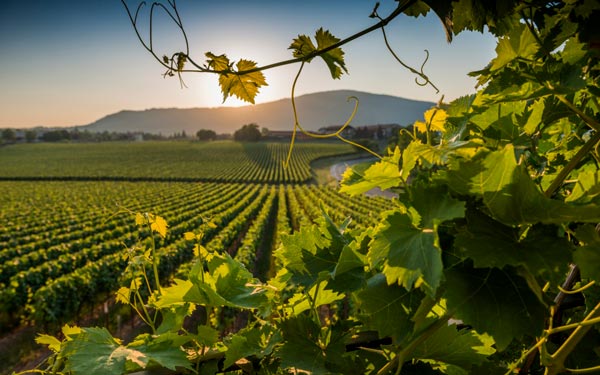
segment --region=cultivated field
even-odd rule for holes
[[[52,144],[20,145],[0,149],[0,310],[0,331],[4,336],[24,325],[33,325],[43,330],[89,315],[95,307],[112,298],[119,287],[127,261],[123,255],[134,246],[148,240],[149,232],[135,224],[135,212],[150,212],[161,216],[169,223],[168,235],[157,243],[161,277],[167,279],[187,269],[194,256],[194,242],[184,239],[184,233],[204,231],[202,243],[209,251],[227,252],[239,260],[261,280],[273,275],[277,267],[270,254],[280,244],[282,236],[322,216],[322,208],[338,223],[352,216],[351,227],[374,224],[379,213],[391,204],[383,198],[351,197],[338,193],[336,189],[310,183],[312,176],[309,163],[318,158],[351,153],[352,149],[340,144],[298,144],[288,169],[281,167],[288,147],[283,143],[261,143],[245,145],[229,142],[203,144],[176,142],[150,143]]]

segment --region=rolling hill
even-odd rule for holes
[[[288,98],[266,103],[239,107],[198,108],[182,109],[172,108],[137,111],[124,110],[104,117],[93,123],[79,128],[95,132],[109,131],[122,132],[143,132],[167,135],[183,131],[193,135],[198,129],[211,129],[218,133],[231,133],[245,124],[254,123],[272,130],[291,130],[293,123],[291,100]],[[339,90],[302,95],[296,98],[300,122],[307,130],[316,130],[322,127],[344,123],[352,111],[354,103],[346,101],[349,96],[356,96],[360,101],[358,112],[351,125],[355,126],[396,123],[402,125],[407,125],[422,117],[423,112],[432,106],[431,102],[418,101],[387,95],[380,95],[348,90]]]

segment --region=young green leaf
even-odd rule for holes
[[[46,345],[47,345],[49,349],[56,353],[60,351],[61,345],[61,341],[52,336],[44,334],[40,334],[35,338],[35,342],[39,344]]]
[[[163,238],[165,238],[167,233],[167,229],[168,225],[165,219],[161,217],[156,215],[151,215],[150,218],[151,229],[156,232]]]
[[[230,61],[225,54],[219,55],[218,56],[210,52],[206,53],[208,67],[213,69],[217,71],[225,71],[230,69],[231,65]]]
[[[446,112],[442,109],[436,108],[431,108],[424,113],[424,121],[417,121],[413,124],[419,131],[423,133],[427,132],[428,127],[430,132],[441,131],[441,132],[445,131],[445,123],[448,116]]]
[[[304,58],[316,52],[327,48],[339,42],[341,40],[334,36],[327,30],[320,28],[316,31],[315,38],[317,44],[317,48],[308,36],[304,35],[300,35],[296,38],[293,41],[289,48],[293,50],[293,56],[296,58]],[[330,71],[332,78],[339,79],[344,72],[348,73],[344,59],[344,53],[341,47],[337,47],[319,55],[327,65]],[[309,63],[313,58],[308,58],[304,60]]]
[[[230,96],[234,95],[240,99],[253,104],[255,103],[255,98],[259,91],[259,88],[267,85],[263,72],[257,71],[250,73],[240,74],[236,73],[242,71],[253,69],[257,67],[255,62],[248,60],[240,59],[236,65],[237,72],[220,74],[219,78],[219,82],[223,96],[223,102]]]
[[[401,154],[399,147],[396,147],[391,155],[386,157],[372,165],[364,171],[362,177],[356,173],[350,168],[345,172],[341,184],[340,192],[347,193],[351,195],[357,195],[368,191],[374,188],[378,187],[384,190],[399,186],[401,183],[399,165]]]
[[[314,45],[312,41],[309,36],[303,35],[299,35],[298,38],[295,38],[289,48],[293,50],[293,56],[296,58],[303,58],[316,51],[316,47]],[[307,59],[304,61],[309,62],[313,59]]]

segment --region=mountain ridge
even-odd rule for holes
[[[141,132],[168,135],[184,131],[189,134],[194,134],[200,129],[209,129],[219,133],[232,133],[246,123],[254,123],[272,130],[291,130],[294,123],[291,101],[289,97],[265,103],[238,107],[159,108],[154,108],[143,110],[124,110],[107,115],[90,124],[78,128],[95,132]],[[335,90],[302,95],[295,98],[300,123],[305,129],[314,131],[326,126],[343,124],[351,114],[355,103],[348,97],[356,97],[359,101],[358,112],[351,123],[354,127],[359,126],[396,123],[405,126],[421,118],[424,111],[435,104],[431,102],[421,101],[381,94],[375,94],[351,90]]]

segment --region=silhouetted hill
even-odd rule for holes
[[[211,129],[218,133],[232,133],[243,125],[249,123],[256,123],[271,130],[291,130],[293,126],[292,101],[288,98],[252,106],[178,109],[174,108],[137,111],[126,110],[109,115],[81,128],[96,132],[108,131],[125,132],[144,132],[167,135],[183,131],[193,135],[198,129]],[[325,126],[343,124],[352,112],[354,102],[346,99],[351,96],[356,96],[361,102],[356,116],[352,122],[353,126],[397,123],[401,125],[408,125],[421,118],[424,111],[432,106],[431,102],[417,101],[386,95],[380,95],[348,90],[339,90],[302,95],[296,98],[300,123],[308,130],[316,130]]]

